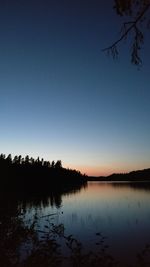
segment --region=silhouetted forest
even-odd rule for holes
[[[105,176],[95,177],[83,175],[80,171],[69,169],[63,168],[61,160],[54,161],[54,160],[50,162],[38,157],[35,159],[27,155],[23,158],[21,155],[12,157],[10,153],[7,157],[5,154],[0,154],[0,179],[1,191],[5,191],[14,192],[22,195],[33,194],[42,196],[46,194],[59,194],[59,195],[75,190],[80,190],[81,186],[86,185],[87,181],[150,181],[150,168],[142,170],[134,171],[127,173],[111,174],[113,175]]]
[[[117,173],[117,174],[115,173],[108,176],[107,176],[91,177],[93,176],[88,177],[88,181],[150,181],[150,168],[149,168],[147,169],[146,169],[134,171],[127,173]]]
[[[72,267],[76,266],[97,267],[97,266],[110,267],[123,266],[110,252],[106,237],[100,232],[95,233],[93,229],[93,235],[96,236],[96,244],[94,240],[92,251],[85,248],[83,244],[71,234],[69,236],[65,229],[65,225],[53,219],[59,215],[52,213],[38,217],[36,213],[31,219],[31,223],[27,223],[28,218],[25,217],[26,211],[35,207],[46,206],[50,205],[59,208],[61,207],[62,195],[77,191],[87,184],[87,176],[81,174],[79,171],[63,168],[60,160],[49,162],[39,158],[35,159],[28,157],[16,156],[12,159],[11,155],[6,156],[3,154],[0,155],[0,187],[2,191],[0,194],[0,267],[46,267],[51,266],[56,267],[63,266]],[[103,181],[110,181],[130,179],[142,181],[140,179],[147,180],[150,176],[150,169],[133,172],[127,174],[114,174],[107,177],[103,177]],[[139,266],[148,267],[150,255],[150,245],[146,244],[138,252],[136,262],[131,266],[135,267]],[[129,185],[138,189],[138,184],[142,184],[143,189],[149,189],[145,183],[135,183],[133,182]],[[113,186],[126,186],[127,183],[114,183]],[[44,223],[41,228],[39,222],[42,217],[45,217]],[[64,246],[67,254],[64,253]],[[9,192],[4,193],[5,189]],[[125,265],[128,267],[132,265]],[[36,193],[37,197],[34,197]],[[10,194],[10,192],[15,194]],[[63,213],[60,209],[62,215]]]
[[[61,160],[49,162],[39,158],[35,159],[27,155],[23,158],[21,155],[12,157],[11,154],[5,157],[5,154],[0,154],[0,179],[1,189],[4,191],[12,191],[26,195],[27,194],[34,193],[39,195],[48,193],[64,193],[73,190],[79,189],[82,185],[86,184],[87,180],[86,176],[81,174],[79,171],[70,169],[63,168],[62,165]]]

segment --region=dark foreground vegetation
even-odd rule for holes
[[[97,242],[94,241],[93,246],[90,250],[85,249],[84,245],[72,235],[66,235],[65,228],[63,224],[56,223],[55,217],[60,214],[52,214],[44,215],[44,224],[42,229],[40,225],[40,218],[35,214],[29,219],[25,217],[27,207],[31,206],[38,207],[40,202],[46,206],[49,201],[51,206],[55,205],[58,209],[61,205],[61,198],[63,194],[67,194],[80,190],[82,186],[86,186],[87,178],[78,171],[63,168],[60,161],[50,163],[39,159],[35,160],[26,156],[24,160],[21,156],[16,156],[12,159],[11,155],[7,156],[0,154],[0,179],[1,184],[0,197],[0,267],[77,267],[128,267],[150,267],[150,247],[148,243],[137,255],[136,262],[131,265],[124,265],[111,255],[106,239],[101,232],[95,233],[93,228],[93,233],[97,238]]]
[[[108,176],[107,176],[91,177],[93,176],[88,177],[88,181],[132,181],[130,182],[135,181],[139,181],[144,182],[144,181],[146,182],[150,181],[150,168],[147,169],[134,171],[127,173],[115,173]]]
[[[64,224],[53,224],[53,218],[58,215],[50,214],[45,218],[45,224],[42,230],[38,225],[38,217],[34,216],[30,224],[26,224],[23,216],[14,205],[14,209],[7,209],[7,213],[0,214],[0,266],[3,267],[83,267],[132,267],[150,267],[150,245],[147,244],[137,255],[136,261],[131,265],[127,265],[120,262],[112,256],[107,245],[107,240],[101,232],[93,233],[97,238],[97,243],[94,242],[92,249],[88,250],[85,249],[83,244],[72,235],[66,235]]]
[[[39,195],[44,194],[48,194],[51,192],[55,193],[64,192],[77,189],[81,186],[86,184],[87,179],[85,175],[83,175],[78,171],[70,169],[63,168],[62,166],[61,159],[56,162],[52,161],[51,163],[39,158],[35,159],[31,157],[31,159],[28,155],[24,158],[20,155],[16,156],[12,159],[11,153],[7,157],[2,153],[0,156],[0,182],[2,191],[14,192],[22,195],[33,194]]]
[[[98,241],[97,245],[99,248],[97,252],[91,251],[84,251],[81,243],[71,235],[67,236],[65,234],[65,229],[63,224],[54,224],[52,218],[56,214],[49,214],[46,221],[43,229],[38,228],[38,225],[36,216],[34,217],[30,226],[26,226],[22,219],[17,216],[17,214],[11,214],[11,219],[6,215],[1,219],[0,230],[0,266],[3,267],[58,267],[63,266],[67,267],[82,266],[94,266],[92,267],[101,266],[106,267],[115,266],[115,260],[109,254],[106,246],[105,248],[104,237],[100,233],[96,233]],[[64,245],[68,251],[64,254]]]

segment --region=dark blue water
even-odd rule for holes
[[[133,184],[127,183],[113,183],[89,182],[87,188],[82,188],[79,192],[67,194],[62,196],[61,206],[57,206],[49,200],[44,205],[42,201],[38,206],[30,205],[27,207],[26,214],[26,218],[32,218],[35,213],[37,214],[41,230],[46,222],[47,217],[42,217],[50,214],[49,219],[51,220],[56,224],[63,223],[65,230],[65,234],[68,235],[72,234],[75,238],[81,241],[85,249],[96,249],[96,244],[98,236],[96,233],[100,233],[106,237],[105,242],[111,255],[122,263],[129,264],[135,262],[136,260],[137,253],[141,253],[142,249],[148,244],[150,244],[150,190],[149,186],[138,183]],[[50,215],[54,213],[54,217]]]

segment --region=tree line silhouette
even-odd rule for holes
[[[6,165],[4,166],[13,165],[23,165],[41,166],[55,168],[62,168],[62,164],[61,160],[57,160],[56,164],[54,160],[50,163],[49,161],[46,161],[42,158],[37,157],[37,159],[32,158],[34,157],[29,157],[29,155],[27,155],[24,157],[23,158],[20,154],[19,156],[15,155],[13,159],[11,153],[10,155],[9,153],[7,157],[5,154],[1,153],[0,156],[0,165]]]
[[[67,169],[62,166],[61,160],[54,161],[54,160],[50,162],[38,157],[35,159],[27,155],[24,157],[15,155],[13,158],[11,154],[7,156],[4,154],[0,154],[0,182],[1,188],[4,192],[4,190],[18,192],[25,195],[29,193],[43,194],[48,193],[60,193],[78,189],[83,185],[87,184],[87,179],[85,175],[81,174],[81,172],[77,170]]]
[[[114,173],[108,176],[90,177],[88,177],[88,180],[91,181],[113,181],[111,182],[116,181],[132,181],[130,182],[134,181],[134,182],[138,181],[145,182],[143,181],[148,182],[150,182],[150,168],[147,168],[147,169],[132,171],[128,173]]]

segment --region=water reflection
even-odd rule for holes
[[[62,198],[65,196],[69,197],[73,194],[78,194],[84,187],[84,190],[87,186],[87,184],[83,184],[81,185],[76,185],[76,187],[70,187],[66,189],[65,188],[61,188],[60,190],[59,186],[57,190],[54,190],[56,191],[50,189],[48,194],[44,195],[42,194],[33,196],[35,197],[27,195],[29,196],[28,197],[26,196],[20,198],[20,203],[22,204],[22,208],[27,209],[36,207],[37,208],[41,208],[43,209],[49,207],[58,209],[61,208],[62,204]]]
[[[129,188],[130,186],[132,189],[139,190],[150,191],[150,183],[148,182],[144,182],[135,181],[131,182],[112,182],[111,185],[113,185],[115,187],[125,187]]]
[[[141,251],[145,244],[150,243],[150,229],[149,225],[150,217],[150,184],[146,183],[106,183],[90,182],[85,191],[81,191],[79,196],[63,197],[63,207],[64,215],[60,220],[66,227],[67,233],[72,233],[84,243],[88,248],[93,247],[94,235],[95,232],[101,232],[108,238],[107,240],[111,253],[117,258],[126,262],[131,261],[136,258],[137,251]]]
[[[138,252],[143,253],[142,250],[146,245],[150,243],[150,228],[149,224],[150,220],[150,183],[126,183],[128,182],[120,183],[89,182],[87,186],[81,187],[74,190],[52,193],[48,196],[40,196],[26,199],[20,198],[19,206],[17,201],[12,201],[13,212],[18,209],[22,210],[25,214],[25,219],[32,217],[36,214],[38,218],[40,229],[42,229],[46,223],[47,216],[56,213],[58,216],[50,217],[54,223],[64,225],[66,235],[73,235],[78,240],[82,242],[84,248],[96,251],[97,236],[96,233],[102,233],[106,238],[105,242],[111,255],[120,261],[120,266],[128,266],[135,263],[136,256]],[[10,201],[7,201],[7,209],[9,210]],[[1,198],[1,206],[6,206]]]

